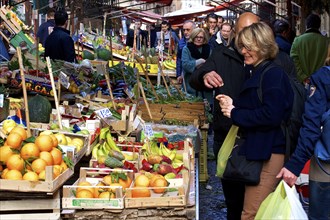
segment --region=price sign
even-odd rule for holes
[[[0,107],[1,109],[4,105],[4,94],[0,94]]]
[[[150,138],[151,137],[155,134],[154,133],[151,125],[145,125],[144,130],[146,136]]]
[[[112,115],[111,111],[107,108],[103,108],[105,109],[101,109],[94,112],[99,116],[99,117],[103,119],[111,117]]]
[[[62,85],[67,89],[70,87],[69,78],[65,73],[61,71],[59,75],[59,77],[61,84]]]

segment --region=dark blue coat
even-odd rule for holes
[[[251,77],[245,81],[239,96],[233,103],[235,107],[230,114],[234,124],[239,126],[245,140],[240,149],[240,154],[246,155],[246,158],[250,160],[268,160],[271,156],[272,153],[276,153],[285,154],[285,138],[281,129],[281,122],[289,117],[292,108],[293,94],[287,74],[278,66],[272,68],[268,70],[264,74],[262,82],[262,103],[258,95],[258,89],[260,85],[260,77],[262,72],[265,68],[265,65],[261,64],[252,70]]]
[[[48,20],[39,26],[37,34],[38,39],[39,37],[39,42],[41,43],[43,47],[45,47],[45,43],[47,38],[49,35],[49,31],[50,27],[54,27],[55,25],[55,20],[53,19],[49,19],[51,20]]]
[[[52,59],[63,60],[69,62],[74,62],[75,60],[75,55],[74,42],[71,36],[69,31],[63,28],[59,27],[55,27],[53,31],[49,36],[46,41],[45,46],[45,57],[49,56]]]
[[[179,40],[178,45],[177,51],[176,66],[176,77],[178,77],[182,75],[182,53],[183,47],[187,45],[187,39],[184,37],[183,37]]]
[[[306,162],[311,158],[314,153],[314,147],[316,143],[320,138],[321,134],[321,116],[325,113],[327,109],[330,109],[330,69],[323,67],[316,71],[310,78],[310,89],[309,96],[305,104],[305,112],[303,116],[303,124],[300,130],[300,135],[298,141],[297,147],[295,151],[288,162],[284,166],[298,177],[303,168]]]

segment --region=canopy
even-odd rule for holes
[[[170,6],[172,4],[172,0],[140,0],[148,3],[158,3],[163,4],[167,6]]]
[[[165,14],[163,17],[166,18],[177,16],[181,16],[191,14],[199,13],[203,12],[202,13],[209,10],[212,10],[214,7],[202,5],[198,5],[188,8],[181,9],[176,11]]]

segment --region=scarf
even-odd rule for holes
[[[192,57],[197,60],[198,59],[202,58],[206,60],[209,56],[210,54],[210,46],[207,44],[202,45],[202,49],[201,53],[200,51],[192,42],[188,42],[187,45],[188,48],[190,52]]]

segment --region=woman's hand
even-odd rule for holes
[[[295,184],[298,177],[290,171],[287,169],[283,167],[276,177],[277,178],[282,178],[289,186],[293,186]]]
[[[228,96],[220,94],[221,95],[216,96],[216,99],[219,100],[219,104],[221,108],[221,110],[223,113],[223,115],[229,118],[231,118],[231,112],[234,107],[235,109],[235,106],[233,106],[233,102],[232,98],[231,98]]]

